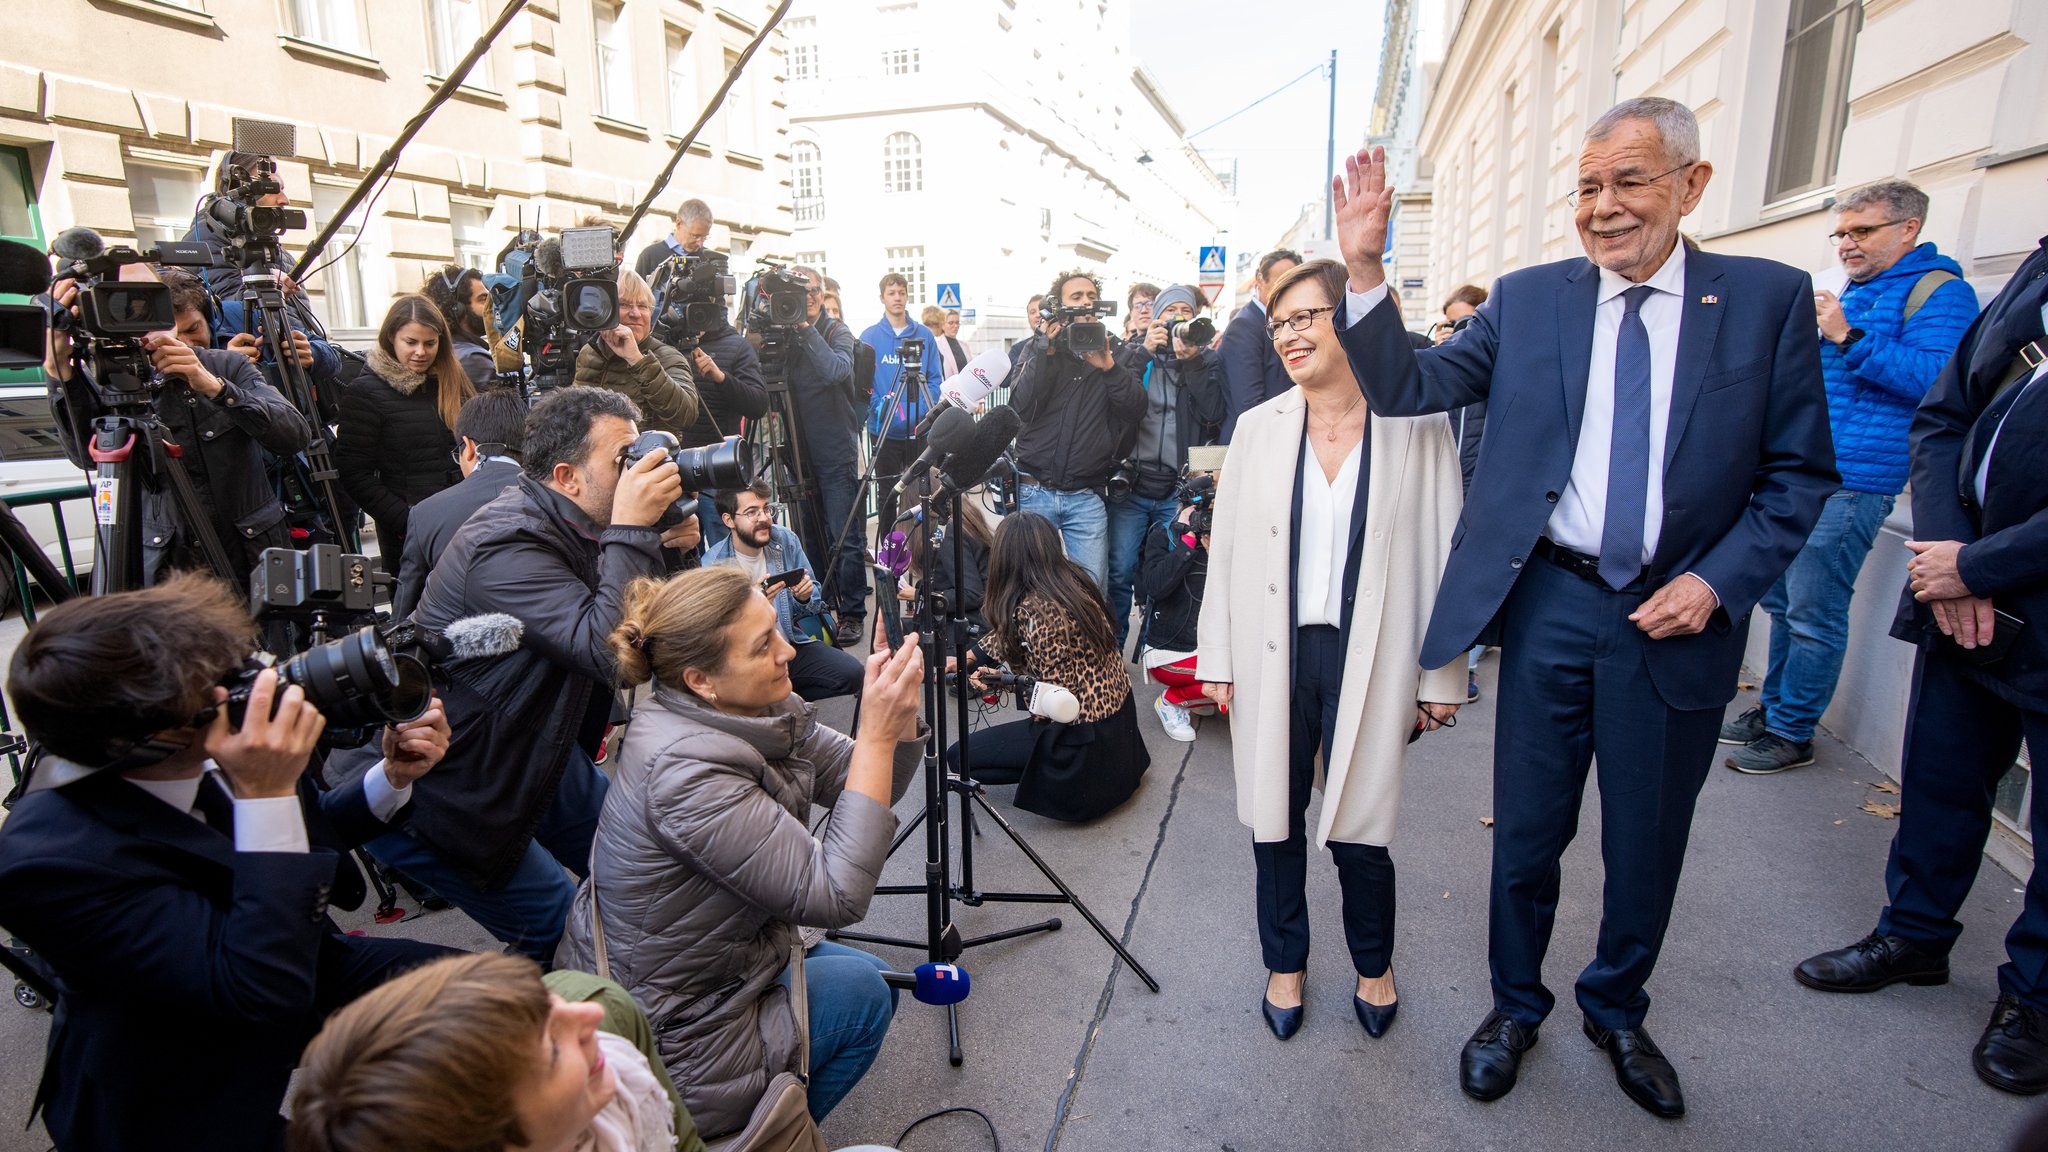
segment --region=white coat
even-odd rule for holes
[[[1419,701],[1463,704],[1467,681],[1462,659],[1425,673],[1417,659],[1463,502],[1458,447],[1445,415],[1415,418],[1371,417],[1368,506],[1334,740],[1318,770],[1316,785],[1326,793],[1313,841],[1387,845],[1393,837],[1406,753]],[[1290,557],[1296,464],[1301,447],[1307,405],[1298,386],[1242,414],[1218,484],[1205,598],[1198,628],[1197,674],[1202,680],[1234,683],[1230,720],[1240,820],[1264,843],[1287,838],[1292,664]]]

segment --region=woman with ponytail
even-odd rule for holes
[[[589,878],[580,887],[557,962],[618,981],[648,1010],[664,1062],[707,1139],[744,1127],[771,1078],[809,1066],[809,1111],[820,1119],[853,1087],[872,1061],[893,1016],[895,995],[879,976],[886,964],[865,952],[826,942],[805,950],[798,925],[837,929],[864,918],[897,824],[891,809],[917,769],[924,748],[916,717],[924,665],[914,635],[892,653],[885,644],[866,661],[859,735],[850,738],[817,722],[814,709],[793,694],[787,669],[795,651],[782,634],[775,608],[742,571],[716,566],[632,585],[611,645],[624,686],[652,685],[633,711],[596,832]],[[832,811],[823,838],[813,838],[806,822],[814,803]],[[792,987],[806,989],[803,1013],[794,1005]]]

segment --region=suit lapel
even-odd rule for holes
[[[1718,299],[1707,288],[1722,277],[1723,269],[1712,255],[1698,250],[1686,253],[1685,292],[1665,444],[1662,462],[1667,474],[1688,423],[1708,369],[1726,305],[1703,302]]]
[[[187,813],[178,812],[152,795],[114,776],[100,775],[71,786],[73,799],[113,827],[176,849],[231,870],[234,863],[234,843],[229,837]]]
[[[1587,259],[1574,262],[1566,274],[1566,282],[1558,296],[1558,328],[1560,343],[1560,370],[1571,451],[1575,453],[1585,406],[1599,279],[1595,266]]]

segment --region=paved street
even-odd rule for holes
[[[1456,1050],[1486,1009],[1485,924],[1491,706],[1483,701],[1415,749],[1395,857],[1400,877],[1400,934],[1395,958],[1404,1011],[1386,1039],[1370,1041],[1353,1019],[1334,872],[1325,853],[1311,871],[1316,948],[1306,1030],[1283,1046],[1265,1031],[1255,1006],[1263,985],[1253,920],[1249,835],[1235,820],[1226,734],[1212,726],[1192,747],[1167,741],[1147,707],[1140,710],[1155,760],[1139,797],[1109,819],[1080,828],[1010,813],[1008,788],[990,793],[1002,811],[1163,984],[1151,994],[1070,908],[992,904],[955,910],[968,936],[1060,915],[1064,930],[968,951],[975,992],[960,1013],[966,1065],[947,1065],[944,1012],[905,1000],[876,1068],[824,1127],[831,1143],[892,1142],[910,1120],[945,1106],[973,1106],[989,1114],[1008,1149],[1108,1150],[1540,1149],[1643,1146],[1676,1149],[2001,1149],[2029,1106],[1977,1082],[1967,1057],[1995,993],[1994,969],[2019,897],[2012,877],[1987,864],[1968,909],[1951,985],[1833,998],[1796,987],[1788,970],[1804,954],[1863,935],[1882,900],[1882,862],[1892,823],[1861,811],[1876,771],[1824,736],[1820,764],[1775,778],[1749,779],[1718,769],[1707,784],[1648,1025],[1684,1077],[1691,1114],[1679,1123],[1656,1122],[1619,1094],[1604,1058],[1581,1038],[1568,986],[1590,953],[1597,918],[1599,810],[1589,802],[1567,864],[1549,979],[1563,1001],[1509,1098],[1489,1106],[1465,1100],[1455,1085]],[[0,1007],[0,1149],[44,1149],[47,1141],[21,1131],[47,1025],[43,1014]],[[977,847],[978,880],[989,889],[1040,889],[1034,869],[985,821]],[[957,1114],[926,1124],[902,1146],[910,1152],[990,1148],[979,1120]],[[487,944],[473,924],[447,911],[400,926],[398,930],[469,947]],[[870,925],[921,934],[925,907],[918,897],[879,897]],[[921,834],[891,862],[890,882],[914,883],[921,869]],[[921,805],[921,783],[901,806],[906,820]],[[917,956],[881,948],[907,968]]]

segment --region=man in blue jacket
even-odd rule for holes
[[[892,271],[881,278],[879,290],[885,316],[861,334],[861,340],[875,350],[876,364],[868,414],[868,430],[875,439],[873,471],[882,494],[882,536],[894,518],[895,501],[887,494],[907,467],[921,455],[925,442],[914,431],[938,399],[943,370],[934,333],[909,316],[907,279]],[[908,340],[922,341],[922,386],[899,386],[902,367],[899,347]]]
[[[1813,763],[1813,730],[1831,701],[1846,652],[1850,605],[1859,571],[1908,476],[1908,429],[1915,409],[1977,314],[1976,298],[1954,261],[1920,238],[1929,197],[1910,182],[1888,181],[1853,190],[1837,201],[1833,241],[1848,281],[1839,297],[1823,289],[1815,292],[1830,420],[1843,487],[1828,498],[1819,521],[1791,566],[1759,602],[1772,619],[1768,664],[1758,704],[1721,728],[1720,743],[1740,746],[1724,764],[1748,775],[1772,774]]]
[[[705,549],[704,566],[725,565],[741,568],[770,597],[776,608],[782,634],[796,649],[788,668],[793,691],[804,700],[815,701],[859,692],[865,670],[861,660],[831,644],[821,642],[805,632],[798,618],[819,616],[831,610],[818,590],[810,562],[795,532],[774,523],[769,485],[759,480],[748,488],[718,492],[716,508],[728,531],[727,537]],[[797,577],[771,582],[770,577],[786,576],[795,571]]]
[[[1227,409],[1220,442],[1227,445],[1231,440],[1237,418],[1244,412],[1293,387],[1266,332],[1265,294],[1273,283],[1302,261],[1298,253],[1288,249],[1277,249],[1261,257],[1255,278],[1254,298],[1237,312],[1220,339],[1219,351],[1225,383]]]

